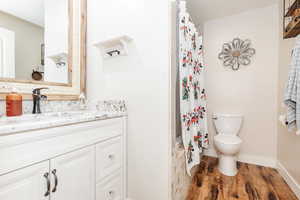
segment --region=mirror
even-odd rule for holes
[[[40,82],[45,84],[58,83],[55,85],[64,85],[69,86],[72,82],[72,67],[69,63],[69,51],[70,47],[69,40],[70,15],[69,11],[70,9],[69,0],[28,0],[24,1],[16,0],[2,0],[0,3],[0,79],[5,81],[26,82],[31,83]]]
[[[23,95],[23,99],[32,99],[32,93],[33,89],[46,85],[49,89],[43,93],[51,100],[77,100],[82,93],[85,93],[86,47],[86,14],[87,16],[86,0],[0,0],[0,99],[5,99],[5,97],[14,87]]]

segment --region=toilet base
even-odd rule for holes
[[[237,157],[235,156],[233,156],[219,155],[219,161],[218,168],[221,173],[227,176],[234,176],[238,173],[237,166]]]

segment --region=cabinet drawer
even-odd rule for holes
[[[123,200],[122,181],[122,176],[120,171],[114,175],[99,183],[96,187],[96,200]]]
[[[122,141],[121,137],[119,137],[96,145],[96,181],[98,182],[105,177],[112,174],[118,170],[122,167],[122,162],[123,156],[122,149]]]

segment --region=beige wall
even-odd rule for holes
[[[16,75],[17,79],[31,80],[32,69],[35,68],[41,64],[41,45],[44,41],[44,32],[43,28],[5,13],[0,11],[0,26],[15,32],[15,55]]]
[[[295,180],[300,184],[300,161],[299,157],[300,153],[300,137],[295,135],[295,132],[288,132],[287,129],[278,123],[278,158],[279,162],[283,165]],[[289,39],[283,40],[282,33],[282,29],[280,26],[279,33],[280,31],[279,44],[279,81],[278,90],[279,88],[278,97],[279,102],[278,107],[278,116],[285,113],[285,109],[282,106],[282,102],[287,79],[288,77],[289,64],[291,59],[291,53],[296,39]],[[280,17],[282,12],[282,7],[279,8]],[[283,20],[280,18],[280,22]]]
[[[252,161],[272,166],[276,165],[277,131],[277,93],[278,65],[278,42],[278,23],[278,7],[276,5],[266,7],[252,10],[236,15],[208,21],[204,25],[204,56],[207,73],[206,78],[207,88],[209,119],[209,130],[211,143],[213,143],[213,138],[215,131],[211,118],[213,112],[224,113],[240,113],[244,115],[244,122],[240,132],[240,136],[243,140],[240,156],[241,160]],[[224,67],[218,58],[218,54],[221,50],[223,43],[230,41],[237,36],[243,39],[250,39],[257,52],[253,58],[250,66],[243,67],[238,71],[233,71]],[[213,144],[209,147],[213,149]]]

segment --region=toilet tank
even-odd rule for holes
[[[239,131],[241,127],[243,119],[243,115],[235,114],[213,114],[213,120],[218,134],[222,134],[237,135],[239,134]]]

